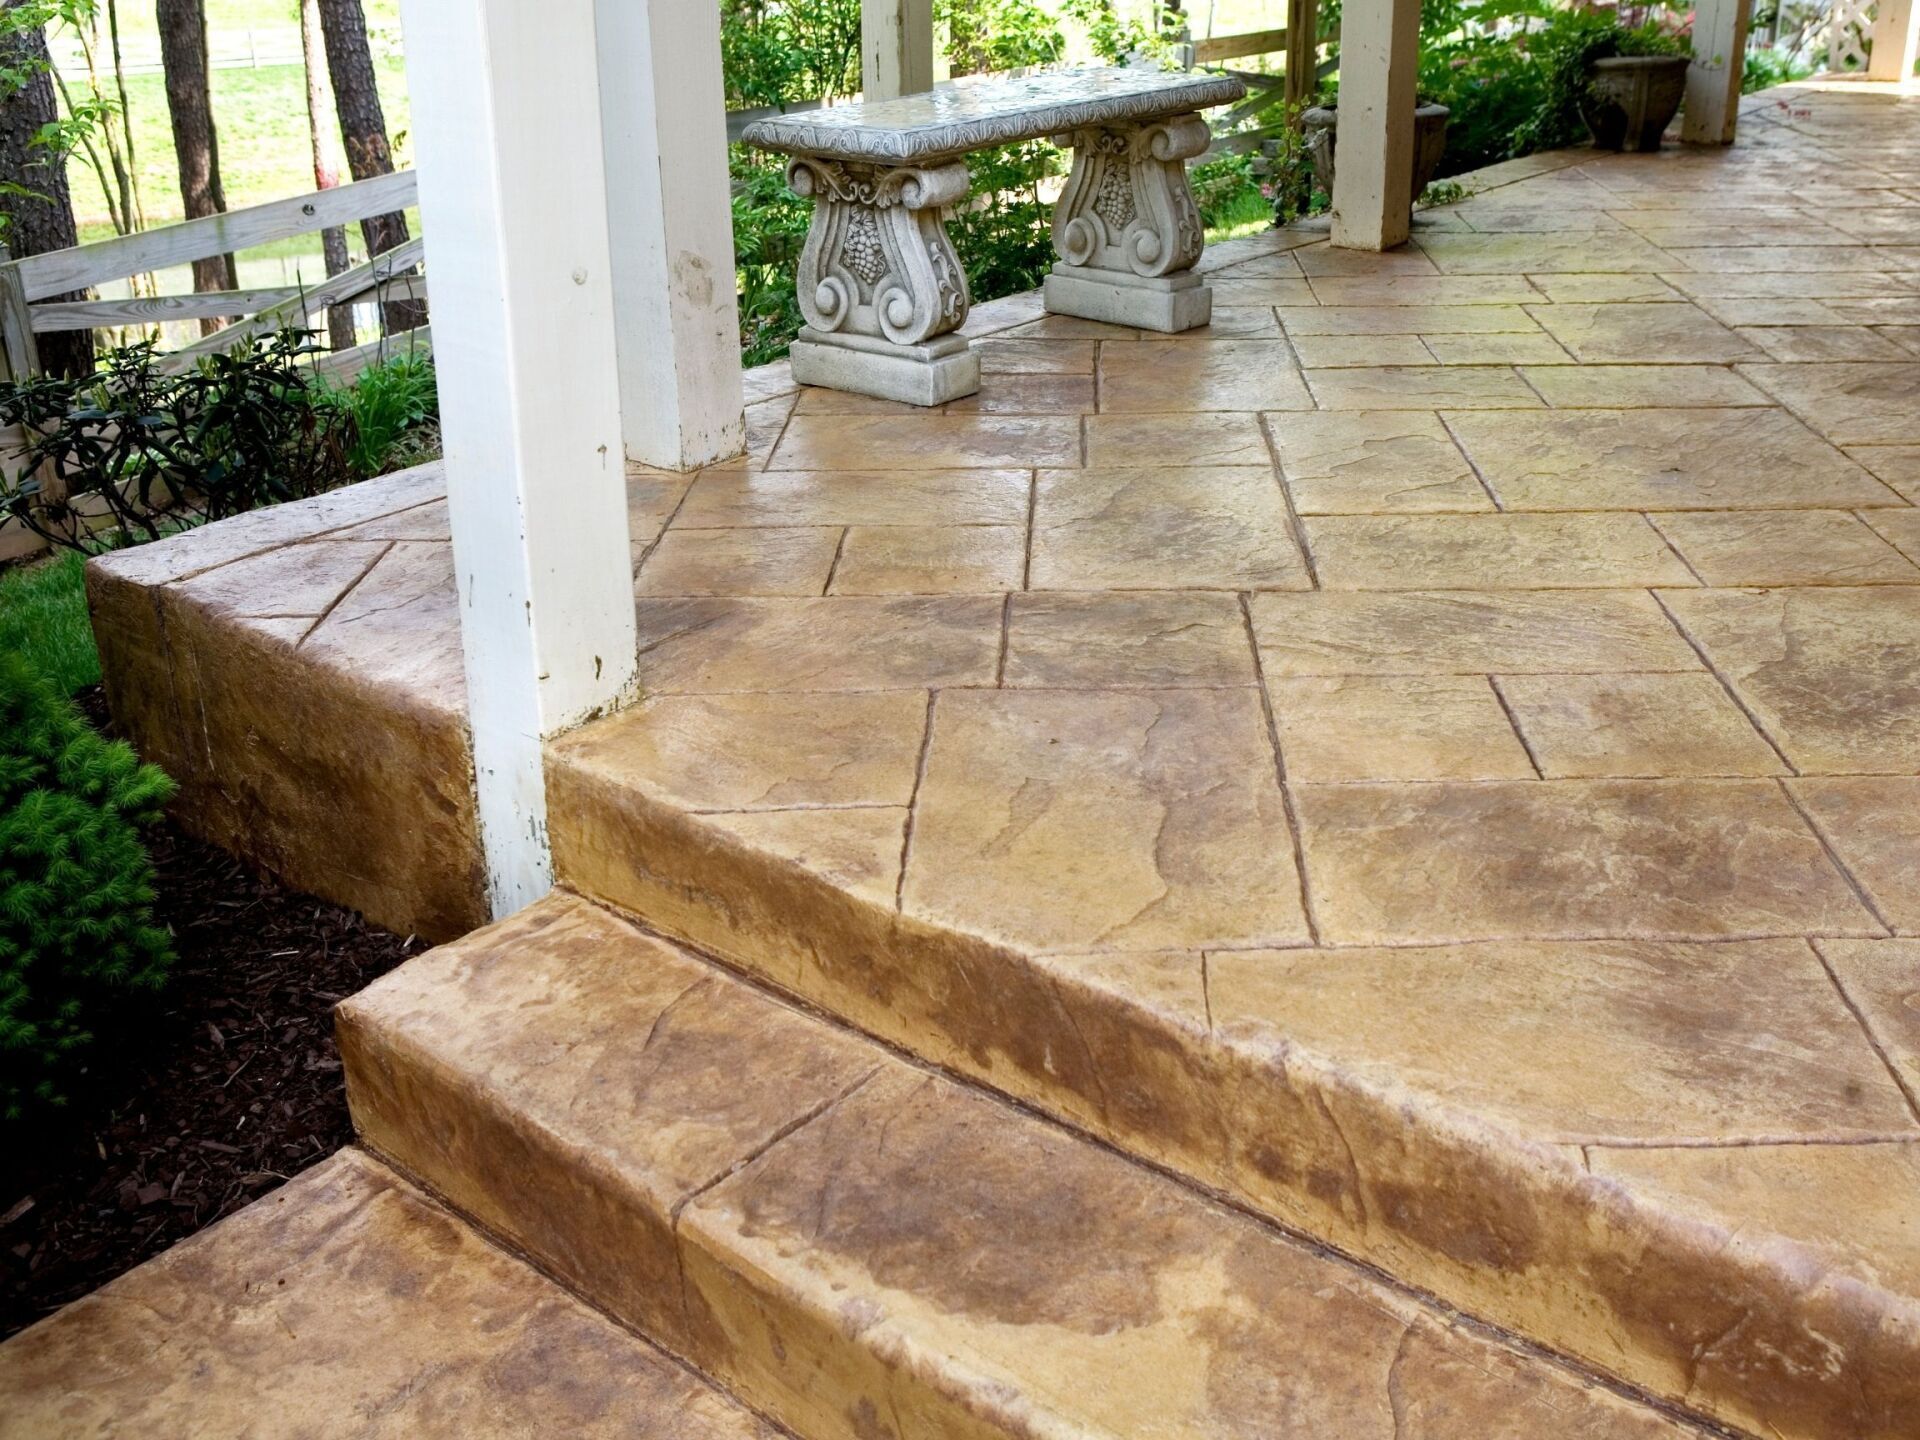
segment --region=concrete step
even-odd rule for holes
[[[1920,1016],[1912,996],[1920,945],[1911,939],[1579,939],[1291,948],[1170,949],[1153,907],[1213,905],[1211,884],[1260,856],[1252,842],[1181,851],[1209,827],[1214,781],[1233,770],[1201,756],[1211,731],[1165,723],[1150,785],[1115,736],[1154,728],[1060,719],[1050,696],[968,691],[935,723],[920,691],[853,694],[664,695],[563,737],[549,748],[549,822],[561,881],[917,1057],[981,1083],[1377,1267],[1409,1285],[1659,1396],[1756,1433],[1819,1440],[1913,1440],[1920,1401]],[[1041,710],[1025,730],[975,734],[981,697]],[[939,809],[965,768],[1002,784],[995,803]],[[1193,690],[1141,712],[1188,716],[1223,701]],[[1741,863],[1788,884],[1819,861],[1776,866],[1754,854]],[[716,657],[751,654],[748,636],[701,632]],[[1162,873],[1152,835],[1184,836]],[[1433,886],[1472,869],[1467,841]],[[1109,832],[1119,816],[1140,829],[1123,845]],[[967,755],[936,767],[942,738]],[[1455,796],[1468,811],[1493,791],[1485,787]]]
[[[341,1006],[338,1025],[354,1115],[364,1142],[606,1310],[649,1335],[806,1440],[1303,1436],[1367,1440],[1701,1436],[1696,1425],[1498,1334],[1095,1143],[800,1010],[594,904],[560,892],[519,915],[410,962]]]
[[[72,1440],[101,1436],[395,1440],[520,1440],[535,1434],[585,1440],[775,1440],[776,1432],[681,1366],[506,1254],[370,1156],[350,1148],[309,1170],[275,1192],[0,1345],[0,1437],[17,1440]]]

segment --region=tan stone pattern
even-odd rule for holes
[[[987,364],[981,394],[928,413],[797,391],[785,365],[750,373],[748,454],[693,476],[629,476],[643,701],[550,747],[550,826],[560,878],[947,1072],[986,1084],[1351,1252],[1492,1322],[1757,1435],[1904,1440],[1920,1407],[1920,1289],[1902,1246],[1916,1227],[1907,953],[1890,938],[1920,936],[1920,432],[1914,417],[1920,251],[1899,228],[1920,200],[1913,109],[1854,82],[1751,103],[1741,145],[1614,156],[1580,150],[1498,166],[1394,255],[1334,251],[1308,226],[1212,246],[1215,323],[1174,339],[1042,313],[1033,296],[977,306],[965,325]],[[480,910],[455,599],[439,482],[430,472],[235,521],[96,563],[92,586],[111,692],[127,729],[186,783],[183,817],[297,880],[407,928],[463,929]],[[853,1437],[895,1429],[875,1388],[875,1415],[808,1414]],[[766,1271],[811,1287],[808,1256],[780,1253]],[[779,1315],[817,1337],[818,1307],[782,1299]]]
[[[310,1169],[281,1190],[0,1346],[0,1435],[28,1440],[129,1435],[224,1437],[353,1435],[372,1440],[508,1440],[548,1432],[605,1440],[773,1440],[776,1432],[670,1359],[494,1247],[374,1159],[350,1148]]]
[[[347,1027],[356,1116],[385,1145],[615,1316],[661,1338],[765,1413],[804,1435],[925,1434],[1000,1440],[1038,1433],[1268,1435],[1277,1412],[1331,1435],[1386,1438],[1414,1423],[1436,1436],[1654,1438],[1698,1434],[1692,1427],[1609,1391],[1097,1146],[789,1010],[718,970],[563,895],[387,978],[351,1003]],[[1152,956],[1086,963],[1107,973],[1155,974]]]

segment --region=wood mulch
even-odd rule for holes
[[[177,957],[170,984],[137,1020],[100,1039],[86,1086],[55,1118],[9,1138],[0,1197],[0,1339],[18,1330],[273,1189],[351,1139],[341,1066],[332,1038],[331,1007],[426,946],[372,926],[350,911],[289,890],[225,853],[164,824],[148,836],[158,875],[156,917],[174,933]],[[94,691],[80,698],[97,719],[101,702]]]

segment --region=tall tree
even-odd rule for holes
[[[361,0],[318,0],[328,66],[351,174],[356,181],[390,173],[394,169]],[[384,253],[409,239],[404,213],[394,212],[362,221],[362,231],[370,256]],[[424,307],[417,302],[399,301],[384,306],[386,327],[389,332],[412,328],[425,320]]]
[[[334,188],[340,184],[339,146],[317,0],[298,0],[305,72],[308,122],[316,191]],[[342,273],[351,263],[344,229],[338,225],[321,231],[325,271],[329,277]],[[331,347],[336,350],[351,349],[356,339],[350,306],[334,306],[327,309]]]
[[[174,138],[185,217],[193,219],[226,212],[226,204],[220,174],[216,131],[212,112],[206,23],[203,0],[157,0],[156,9],[166,93]],[[237,268],[232,254],[193,261],[195,291],[238,289]],[[217,329],[217,322],[203,322],[203,329]]]
[[[6,0],[0,20],[0,213],[6,217],[5,243],[12,256],[19,257],[72,247],[78,243],[64,153],[56,147],[34,143],[43,130],[58,119],[50,59],[42,23],[36,17],[41,8],[27,0]],[[54,374],[83,374],[93,370],[93,340],[89,331],[47,333],[37,344],[42,368]],[[83,299],[85,292],[78,292],[60,299]]]

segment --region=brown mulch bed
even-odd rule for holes
[[[158,875],[157,919],[174,933],[177,957],[170,984],[135,1028],[101,1039],[87,1087],[53,1121],[8,1139],[0,1209],[0,1338],[22,1328],[273,1189],[351,1139],[341,1066],[332,1039],[331,1007],[426,946],[373,927],[350,911],[286,889],[219,849],[190,838],[168,823],[148,836]],[[98,693],[80,697],[91,715],[101,719]]]

